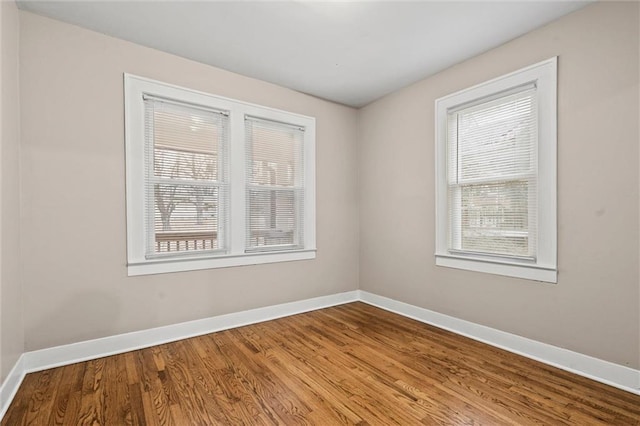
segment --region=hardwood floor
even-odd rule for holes
[[[360,303],[353,303],[307,313],[27,375],[1,425],[204,425],[227,424],[238,425],[305,424],[416,425],[455,424],[640,425],[640,397],[403,317]]]

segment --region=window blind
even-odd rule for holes
[[[144,97],[145,117],[145,165],[146,257],[151,257],[171,254],[200,252],[226,249],[226,242],[228,185],[227,174],[228,168],[226,151],[228,135],[228,116],[223,112],[204,107],[151,97]]]
[[[246,204],[246,251],[283,250],[300,248],[304,246],[304,225],[303,221],[304,195],[303,151],[304,133],[303,128],[283,123],[245,116],[247,173]]]
[[[466,252],[491,255],[535,259],[537,235],[537,107],[536,86],[529,85],[492,98],[450,110],[447,115],[447,164],[449,231],[449,248],[451,252]]]

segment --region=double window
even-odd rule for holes
[[[128,275],[135,275],[315,258],[315,122],[312,118],[219,97],[125,74],[127,193]]]
[[[556,280],[556,58],[440,99],[436,101],[437,127],[436,139],[437,218],[436,264],[446,266],[551,282]]]

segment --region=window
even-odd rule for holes
[[[557,282],[556,241],[556,80],[557,58],[546,61],[442,98],[436,101],[436,265],[551,282]]]
[[[137,275],[315,258],[315,119],[308,117],[219,97],[125,74],[128,274]]]
[[[224,252],[227,247],[225,236],[227,217],[228,184],[227,175],[228,116],[226,112],[188,105],[165,99],[143,95],[145,114],[144,166],[146,178],[144,208],[148,217],[145,232],[148,241],[145,248],[147,258],[208,251]]]
[[[304,132],[303,128],[246,116],[247,182],[247,213],[246,246],[249,251],[292,249],[303,247],[304,235],[304,177],[302,173]]]

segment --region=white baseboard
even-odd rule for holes
[[[0,387],[0,421],[2,420],[22,382],[26,373],[24,366],[24,362],[25,356],[22,354]]]
[[[640,395],[640,370],[634,369],[568,350],[460,319],[370,293],[359,289],[359,300],[363,302],[455,333],[541,362],[556,367],[632,393]]]
[[[28,352],[23,354],[0,387],[0,419],[1,421],[26,373],[33,372],[121,353],[228,329],[261,322],[342,304],[359,301],[456,333],[612,386],[640,395],[640,371],[585,355],[449,316],[360,290],[353,291],[261,308],[124,334]]]
[[[346,303],[358,301],[358,291],[352,291],[276,305],[192,321],[86,341],[44,349],[24,353],[24,369],[28,373],[126,352],[206,334],[297,314]]]

